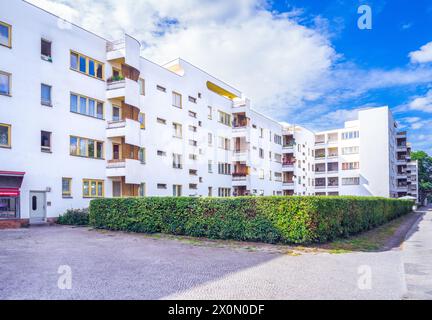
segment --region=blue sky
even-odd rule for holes
[[[332,45],[338,53],[343,55],[342,61],[354,63],[364,70],[371,70],[376,68],[390,71],[399,68],[410,68],[410,62],[409,53],[417,50],[422,46],[432,41],[432,1],[426,0],[409,1],[405,0],[388,0],[364,1],[342,0],[324,0],[318,1],[308,0],[273,1],[272,9],[279,12],[290,11],[294,8],[299,9],[303,12],[304,24],[314,27],[316,16],[324,17],[328,22],[329,33],[332,33],[331,40]],[[425,96],[432,86],[432,81],[421,83],[412,83],[408,85],[372,89],[353,99],[349,99],[338,105],[334,105],[335,109],[353,108],[365,105],[389,105],[393,110],[402,127],[407,126],[411,133],[411,138],[416,149],[425,149],[430,152],[432,148],[431,113],[418,110],[411,110],[404,106],[417,97]],[[360,4],[367,4],[372,8],[373,30],[360,30],[356,24],[360,15],[356,11]]]
[[[253,108],[277,120],[304,125],[315,130],[335,128],[356,117],[357,110],[367,107],[388,105],[393,111],[401,130],[408,129],[414,148],[432,152],[432,0],[283,0],[279,1],[263,0],[122,0],[26,0],[109,39],[116,39],[125,31],[142,42],[142,56],[160,64],[181,57],[241,90],[251,99]],[[359,5],[368,4],[372,10],[372,30],[360,30],[357,25]]]

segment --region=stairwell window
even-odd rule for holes
[[[140,128],[144,130],[146,126],[145,125],[145,114],[143,113],[139,113],[139,117],[138,119],[140,124]]]
[[[9,96],[11,95],[11,74],[1,71],[0,72],[0,95],[4,95]]]
[[[139,84],[140,95],[146,96],[145,95],[145,80],[141,78],[140,78],[138,82]]]
[[[11,146],[11,125],[5,124],[0,123],[0,147],[6,148],[10,148]]]
[[[178,154],[173,154],[173,168],[178,169],[182,169],[183,165],[182,164],[182,155]]]
[[[182,195],[182,185],[173,185],[173,196],[176,197],[181,197]]]
[[[4,22],[0,21],[0,45],[10,48],[11,48],[12,44],[12,26]]]
[[[173,137],[177,138],[182,139],[182,125],[177,123],[173,123]]]
[[[44,84],[41,84],[41,103],[42,105],[51,107],[52,105],[51,95],[52,87],[48,85]]]
[[[52,62],[52,45],[51,41],[45,40],[46,39],[41,39],[41,56],[42,60],[49,61],[47,62]]]
[[[231,115],[227,113],[220,111],[219,112],[219,122],[225,125],[230,126],[231,126]]]
[[[145,197],[146,195],[146,185],[145,183],[141,183],[139,187],[139,196],[141,197]]]

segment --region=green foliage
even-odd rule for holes
[[[59,224],[66,225],[70,225],[85,226],[89,224],[89,210],[87,209],[72,209],[68,210],[58,218],[57,223]]]
[[[432,193],[432,157],[427,154],[426,152],[422,151],[417,151],[415,152],[411,152],[411,160],[418,160],[418,167],[419,185],[420,197],[422,201],[427,195]]]
[[[273,196],[269,197],[208,198],[164,197],[96,199],[90,202],[90,224],[95,227],[104,229],[151,233],[162,233],[219,239],[228,239],[274,243],[299,243],[326,242],[336,238],[345,237],[371,229],[395,218],[411,212],[413,203],[411,201],[373,197],[295,197]]]

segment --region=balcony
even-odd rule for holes
[[[283,183],[282,184],[283,188],[287,188],[292,189],[294,188],[294,181],[292,180],[285,180],[281,182]]]
[[[144,177],[142,171],[142,165],[139,160],[131,159],[122,159],[118,160],[112,160],[108,162],[106,169],[106,173],[107,177],[111,178],[120,177],[125,177],[125,182],[128,184],[140,184],[144,181]]]
[[[140,146],[141,134],[141,126],[139,122],[131,119],[124,119],[126,120],[108,122],[106,133],[107,138],[125,137],[125,143],[136,146]]]
[[[114,78],[107,82],[107,99],[111,99],[124,100],[125,103],[139,108],[140,103],[139,84],[133,80],[126,78],[118,77]]]

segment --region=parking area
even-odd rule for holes
[[[345,254],[309,253],[294,255],[262,250],[254,251],[243,248],[206,246],[162,237],[99,231],[83,228],[53,226],[0,231],[0,299],[384,299],[400,299],[406,292],[406,285],[401,250],[397,249],[379,252],[358,252]]]

